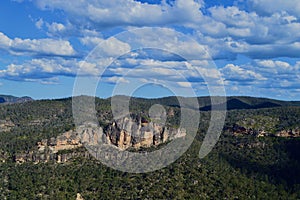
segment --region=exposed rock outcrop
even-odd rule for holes
[[[76,198],[76,200],[84,200],[80,193],[77,193]]]
[[[279,131],[274,134],[269,133],[261,129],[257,130],[250,128],[248,128],[235,124],[231,127],[226,130],[236,136],[246,135],[250,135],[258,137],[270,136],[281,137],[300,137],[300,129],[298,128],[286,130]]]
[[[275,136],[280,137],[300,137],[300,129],[298,128],[295,129],[283,130],[275,134]]]
[[[126,149],[130,147],[137,148],[143,147],[145,148],[150,147],[154,145],[158,145],[167,141],[182,137],[185,137],[186,133],[186,129],[180,129],[169,127],[164,126],[160,124],[140,118],[134,120],[129,117],[125,117],[120,119],[113,122],[104,132],[107,143],[115,145],[121,149]]]
[[[104,128],[95,125],[91,123],[78,127],[77,129],[66,132],[56,138],[45,139],[37,143],[37,150],[28,152],[21,154],[17,154],[14,158],[16,162],[21,163],[31,161],[36,163],[41,162],[47,162],[51,161],[59,163],[63,163],[75,156],[83,156],[87,158],[91,155],[83,147],[84,145],[95,146],[104,144],[107,145],[113,145],[124,151],[129,148],[147,148],[152,146],[156,146],[167,141],[186,136],[186,130],[169,127],[164,126],[158,123],[148,121],[140,117],[135,120],[129,117],[125,117],[114,121]]]
[[[250,128],[247,128],[236,124],[235,123],[232,127],[227,129],[227,131],[228,131],[234,135],[236,136],[245,135],[251,135],[257,137],[261,137],[268,136],[269,134],[263,130],[260,129],[258,130]]]
[[[6,132],[11,130],[11,128],[13,128],[15,126],[12,121],[8,120],[0,120],[0,132]]]
[[[38,149],[15,155],[14,160],[18,163],[28,162],[28,161],[37,163],[42,162],[59,162],[57,163],[65,162],[74,157],[78,156],[82,156],[88,158],[90,156],[84,148],[80,148],[83,146],[76,132],[71,130],[61,135],[56,138],[45,139],[37,143],[37,148]]]
[[[82,144],[79,138],[75,132],[71,130],[71,131],[66,132],[56,138],[52,138],[49,140],[43,140],[40,142],[38,142],[38,147],[39,151],[45,151],[45,148],[48,147],[52,153],[56,153],[59,151],[64,150],[68,150],[78,148],[82,146]]]

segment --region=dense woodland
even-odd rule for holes
[[[0,162],[0,195],[0,199],[75,199],[78,192],[85,199],[300,199],[300,138],[292,138],[274,137],[274,133],[283,130],[296,129],[300,127],[300,111],[299,102],[285,102],[267,99],[262,99],[246,97],[229,97],[227,103],[228,110],[224,130],[219,141],[211,153],[203,159],[198,159],[199,150],[209,124],[210,114],[210,99],[206,98],[199,98],[200,112],[201,119],[197,136],[188,151],[174,163],[163,169],[154,172],[142,174],[133,174],[120,172],[107,167],[96,160],[77,157],[66,163],[42,163],[36,164],[28,162],[23,164],[16,164],[13,159],[16,153],[29,151],[36,148],[36,143],[42,139],[54,137],[74,128],[74,124],[72,116],[72,99],[48,100],[32,101],[13,104],[0,104],[0,122],[5,128],[5,123],[15,125],[0,131]],[[132,98],[130,102],[130,111],[147,119],[147,112],[151,105],[160,104],[164,106],[167,111],[172,111],[172,117],[168,117],[167,123],[172,126],[177,126],[180,122],[180,104],[174,96],[161,99],[148,99]],[[95,103],[100,126],[106,126],[112,119],[112,114],[110,108],[110,99],[97,99]],[[263,129],[270,133],[270,136],[262,137],[257,137],[250,135],[235,136],[228,130],[235,124],[244,125],[258,130]]]

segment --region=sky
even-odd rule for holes
[[[216,95],[265,97],[286,100],[300,100],[300,1],[287,0],[175,0],[92,0],[1,0],[0,5],[0,94],[7,94],[17,96],[30,96],[36,99],[51,99],[68,97],[81,94],[94,95],[104,98],[114,95],[120,94],[151,98],[166,96],[196,96]]]

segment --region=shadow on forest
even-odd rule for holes
[[[220,154],[221,158],[225,159],[229,164],[235,168],[239,168],[242,172],[248,174],[246,175],[251,175],[258,176],[263,179],[267,176],[269,180],[275,184],[282,184],[287,187],[291,187],[296,184],[300,184],[300,140],[295,138],[284,141],[282,144],[277,144],[275,148],[279,148],[278,150],[286,153],[286,158],[284,158],[275,164],[268,164],[268,160],[261,160],[261,162],[254,161],[250,159],[242,154],[234,153],[234,152],[229,155],[221,152]]]

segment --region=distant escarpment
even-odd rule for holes
[[[18,163],[28,162],[33,162],[37,163],[42,162],[52,162],[63,163],[75,157],[82,156],[80,157],[91,158],[91,156],[84,147],[86,145],[92,146],[103,145],[113,145],[121,150],[125,150],[131,148],[136,149],[153,147],[166,142],[178,138],[186,137],[186,130],[172,127],[166,127],[159,123],[148,121],[140,117],[133,119],[129,117],[125,117],[114,121],[113,121],[103,128],[92,124],[83,125],[74,130],[70,130],[55,138],[45,139],[39,142],[34,150],[29,151],[15,155],[14,161]]]
[[[21,103],[25,102],[32,101],[34,100],[32,98],[27,96],[21,97],[17,97],[9,95],[0,95],[0,104],[2,103],[6,104],[17,103]]]

